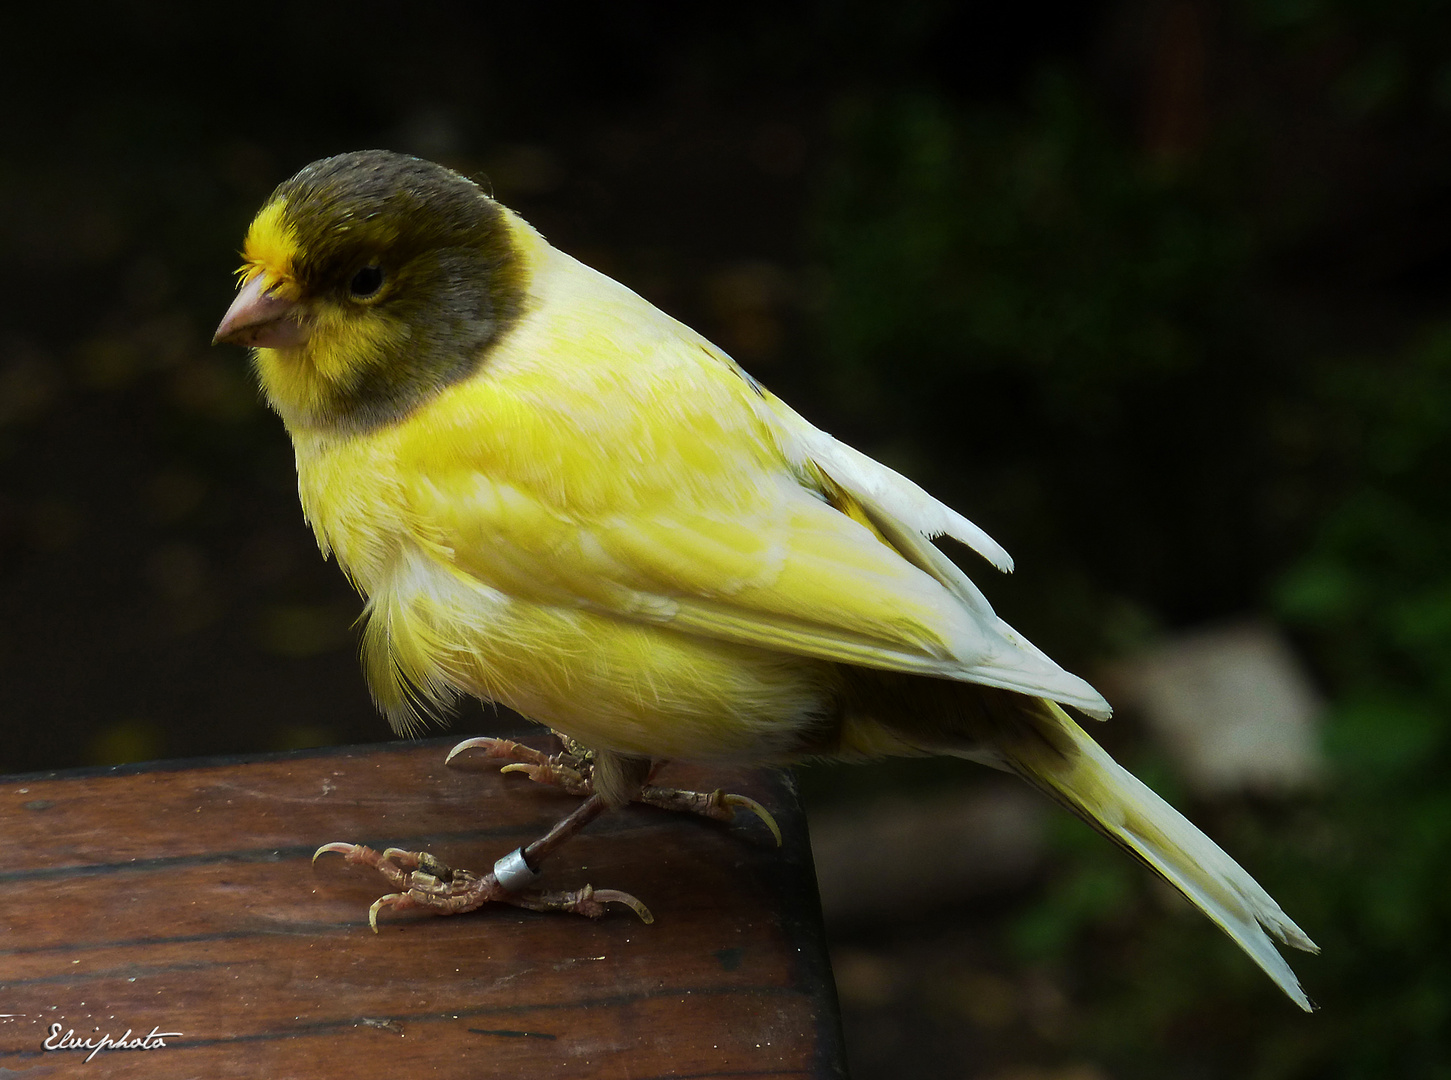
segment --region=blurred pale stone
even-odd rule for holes
[[[1324,770],[1316,723],[1322,706],[1313,684],[1287,642],[1274,627],[1254,622],[1184,634],[1117,665],[1112,673],[1113,695],[1123,704],[1136,707],[1178,765],[1183,776],[1200,794],[1215,795],[1244,791],[1283,793],[1314,786]]]

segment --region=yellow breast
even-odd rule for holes
[[[680,632],[667,625],[626,619],[591,607],[586,590],[557,588],[533,556],[579,542],[573,519],[640,514],[656,500],[691,500],[693,488],[726,518],[743,499],[758,498],[763,461],[775,453],[759,418],[742,396],[741,376],[715,352],[702,364],[691,353],[710,347],[623,288],[546,247],[539,248],[532,309],[476,378],[446,389],[404,421],[363,435],[293,430],[303,508],[324,552],[331,552],[369,601],[363,659],[373,694],[399,729],[460,693],[498,701],[596,747],[652,756],[786,758],[804,726],[822,722],[836,677],[831,664]],[[630,371],[631,364],[652,364],[648,379]],[[691,335],[682,357],[681,332]],[[552,491],[548,501],[527,494]]]

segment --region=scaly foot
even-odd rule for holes
[[[378,871],[399,891],[382,896],[369,909],[369,926],[378,933],[377,916],[384,908],[396,911],[425,910],[438,915],[462,914],[493,901],[538,911],[565,911],[596,918],[603,915],[609,902],[629,906],[647,925],[655,920],[646,906],[631,894],[616,890],[597,890],[589,885],[574,891],[537,891],[514,892],[502,886],[494,872],[481,876],[467,870],[453,868],[427,853],[390,848],[380,853],[366,846],[346,843],[331,843],[320,847],[313,857],[314,861],[324,853],[341,853],[347,863],[366,866]]]
[[[557,732],[565,749],[556,755],[548,755],[519,743],[485,736],[468,739],[456,745],[446,757],[446,764],[465,751],[482,750],[487,758],[509,761],[500,769],[500,773],[523,773],[536,783],[556,787],[571,795],[586,797],[593,794],[591,752]],[[646,784],[632,800],[671,811],[686,812],[724,822],[733,822],[737,808],[743,808],[757,815],[771,832],[778,847],[782,845],[782,834],[772,815],[755,800],[719,789],[708,793]]]
[[[527,890],[533,882],[545,857],[606,809],[602,797],[592,796],[552,828],[546,835],[496,861],[493,871],[484,875],[451,867],[429,854],[390,848],[380,853],[366,846],[347,843],[327,843],[314,852],[313,861],[325,853],[341,853],[347,862],[367,866],[379,872],[399,891],[380,897],[369,910],[370,927],[377,933],[377,914],[385,908],[401,911],[423,909],[439,915],[462,914],[492,901],[539,911],[566,911],[597,918],[605,913],[607,903],[620,903],[631,908],[647,925],[655,920],[646,906],[631,894],[616,890],[596,890],[590,885],[575,891]]]

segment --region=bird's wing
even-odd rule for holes
[[[519,600],[604,613],[679,631],[826,660],[970,681],[1042,696],[1106,716],[1107,704],[1086,682],[1064,671],[998,618],[972,583],[899,513],[912,500],[938,513],[931,521],[1007,559],[984,534],[887,469],[835,442],[816,447],[824,461],[790,460],[792,434],[754,404],[775,405],[732,376],[723,397],[719,382],[694,383],[694,398],[666,394],[673,408],[652,407],[660,393],[598,409],[599,388],[575,387],[575,400],[550,405],[537,393],[513,398],[508,384],[483,385],[475,393],[493,398],[453,412],[452,424],[429,426],[409,455],[407,500],[417,533],[470,577]],[[732,383],[751,399],[743,408]]]
[[[810,462],[821,472],[826,490],[837,489],[832,500],[866,523],[903,557],[936,580],[970,610],[1006,631],[1018,648],[1033,653],[1044,663],[1057,666],[1040,650],[997,618],[986,598],[969,576],[931,541],[945,535],[971,548],[1002,572],[1012,572],[1014,562],[1006,550],[978,526],[904,476],[810,424],[773,395],[763,394],[765,404],[782,433],[787,453]],[[1040,689],[1041,695],[1074,705],[1093,717],[1105,720],[1113,711],[1106,701],[1090,688],[1092,700],[1071,701]]]

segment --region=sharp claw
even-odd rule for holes
[[[500,774],[517,773],[523,774],[536,783],[557,787],[564,791],[576,794],[589,793],[586,777],[576,770],[556,761],[547,759],[538,763],[516,762],[500,767]]]
[[[385,894],[372,904],[369,910],[369,923],[372,930],[375,934],[379,933],[377,922],[378,913],[383,907],[390,906],[396,901],[402,898],[403,894],[397,893]]]
[[[616,902],[630,907],[646,925],[654,923],[654,917],[645,904],[632,895],[618,890],[594,890],[593,899],[602,903]]]
[[[490,737],[482,736],[464,740],[452,748],[445,759],[445,764],[449,763],[460,753],[473,749],[492,749],[500,740]]]
[[[315,866],[316,861],[322,854],[329,853],[336,853],[346,856],[351,854],[357,845],[341,842],[334,842],[319,847],[315,852],[312,858],[312,862]]]
[[[763,806],[754,800],[744,796],[735,794],[725,794],[722,799],[722,805],[733,807],[744,807],[759,817],[768,828],[772,834],[778,847],[782,847],[783,839],[781,831],[774,818]]]

